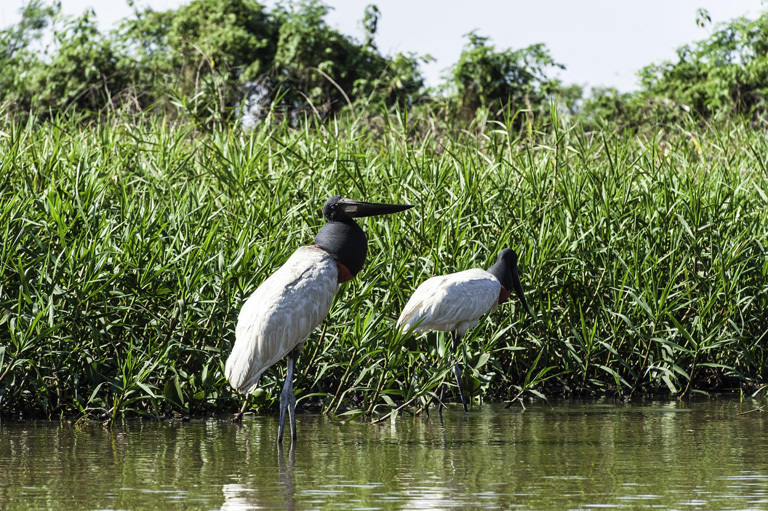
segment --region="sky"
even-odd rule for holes
[[[645,0],[641,2],[626,0],[472,0],[322,0],[333,9],[326,18],[327,23],[347,35],[362,39],[360,24],[365,6],[375,2],[381,13],[375,41],[381,53],[389,55],[399,52],[433,56],[435,61],[420,67],[429,86],[438,86],[449,67],[456,63],[467,40],[465,34],[475,30],[478,35],[490,37],[490,42],[498,49],[518,49],[536,43],[545,43],[554,60],[565,65],[567,69],[553,74],[567,84],[578,84],[586,88],[610,86],[625,92],[637,89],[637,72],[646,65],[675,59],[675,50],[682,45],[706,38],[717,24],[743,15],[753,19],[768,5],[768,0]],[[94,8],[101,30],[108,30],[118,20],[132,14],[126,0],[61,0],[63,12],[77,16],[90,7]],[[0,28],[19,21],[18,10],[27,0],[0,0]],[[136,5],[162,10],[178,7],[187,0],[136,0]],[[708,9],[713,23],[703,28],[695,24],[697,8]],[[263,4],[273,8],[275,0],[262,0]]]

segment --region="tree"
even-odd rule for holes
[[[466,35],[469,40],[461,54],[458,63],[450,70],[450,78],[455,91],[455,97],[463,108],[467,109],[473,114],[477,109],[482,108],[498,112],[507,107],[518,109],[537,109],[547,103],[549,94],[559,88],[559,82],[548,77],[547,73],[554,68],[564,69],[563,65],[555,62],[544,44],[535,44],[519,50],[498,50],[488,43],[489,38],[477,35],[474,31]]]
[[[768,13],[764,13],[756,20],[750,21],[745,18],[738,18],[718,27],[707,39],[680,47],[677,51],[677,61],[646,66],[639,74],[644,95],[649,98],[665,98],[701,115],[708,116],[718,111],[728,111],[745,113],[765,110],[768,93]],[[699,12],[698,22],[706,18]]]

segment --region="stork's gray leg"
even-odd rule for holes
[[[292,381],[294,373],[295,362],[298,357],[299,350],[294,349],[288,354],[287,361],[287,369],[286,378],[280,400],[280,414],[278,435],[277,442],[282,443],[286,410],[288,411],[290,423],[292,443],[297,439],[295,416],[295,407],[296,399],[294,394]]]
[[[243,405],[238,413],[234,418],[233,421],[236,422],[240,422],[244,414],[248,404],[248,395],[246,395],[244,401]]]
[[[456,381],[459,391],[464,411],[467,412],[467,403],[461,382],[461,374],[462,372],[456,357],[456,353],[460,342],[461,336],[457,335],[455,331],[450,332],[452,342],[450,356],[450,361],[454,363],[453,370]],[[445,385],[442,386],[439,401],[439,410],[440,416],[442,412],[444,392],[445,392]]]
[[[456,381],[459,391],[464,411],[464,413],[468,411],[467,405],[467,401],[463,389],[461,379],[462,370],[457,360],[456,355],[457,349],[459,345],[461,337],[460,335],[457,335],[455,331],[451,332],[452,342],[452,357],[454,361],[454,373]]]

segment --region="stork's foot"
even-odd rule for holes
[[[459,376],[457,377],[457,381],[464,412],[468,412],[467,401],[460,382],[460,376],[461,372],[459,368]],[[438,400],[438,411],[440,416],[442,416],[442,411],[444,407],[444,402],[445,390],[448,384],[443,384],[441,388],[440,394]]]

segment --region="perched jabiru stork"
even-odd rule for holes
[[[487,270],[476,268],[446,275],[429,278],[418,287],[406,304],[397,322],[397,330],[405,332],[412,331],[449,331],[452,339],[451,356],[454,361],[454,373],[465,413],[467,410],[467,404],[461,381],[461,369],[456,358],[456,352],[461,339],[469,329],[474,327],[482,316],[496,309],[497,305],[507,300],[513,289],[530,315],[535,318],[525,298],[518,271],[518,255],[514,250],[506,248],[500,252],[494,265]]]
[[[354,218],[395,213],[408,209],[411,205],[385,204],[357,201],[336,194],[323,205],[323,214],[328,222],[317,233],[313,245],[298,248],[284,265],[262,283],[243,305],[238,318],[235,344],[225,366],[225,375],[232,387],[246,395],[245,403],[235,419],[241,419],[247,405],[247,396],[257,387],[259,379],[264,371],[287,355],[287,375],[280,399],[280,413],[278,443],[282,442],[286,410],[289,414],[292,440],[296,441],[295,400],[292,382],[296,360],[307,338],[327,315],[340,284],[354,278],[362,269],[367,253],[367,239],[363,230],[355,223]]]

